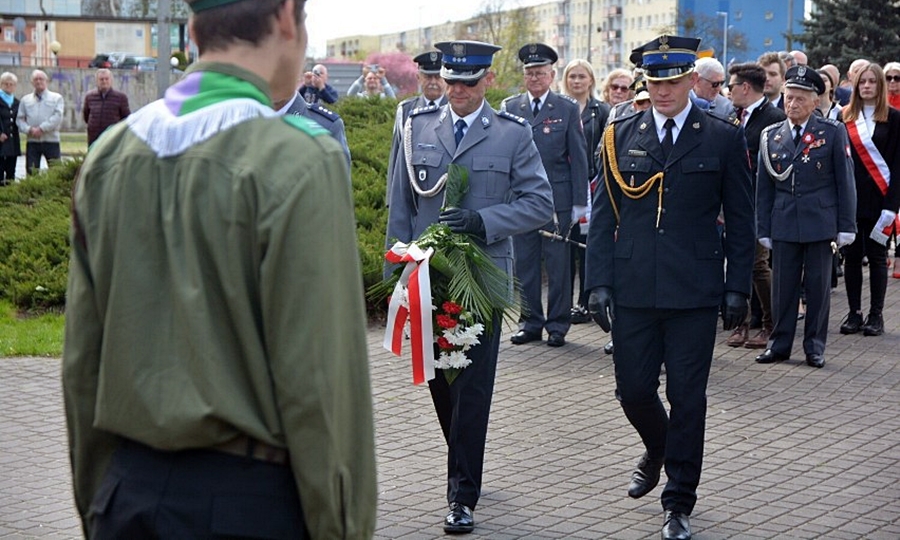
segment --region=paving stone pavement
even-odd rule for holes
[[[818,370],[805,366],[798,336],[793,352],[798,359],[763,367],[752,360],[759,351],[725,347],[726,332],[719,333],[708,391],[708,411],[704,470],[692,523],[696,539],[900,539],[900,280],[890,280],[885,318],[887,333],[882,337],[841,336],[837,329],[848,308],[842,284],[834,291],[825,368]],[[608,338],[593,323],[573,326],[566,346],[556,349],[540,344],[512,346],[504,334],[488,438],[484,492],[476,512],[476,531],[467,538],[514,539],[623,539],[658,538],[662,520],[659,487],[638,502],[625,495],[630,472],[643,449],[614,398],[614,376],[610,357],[601,352]],[[0,358],[0,538],[77,538],[81,532],[73,508],[57,358]],[[407,362],[381,350],[382,327],[373,326],[368,331],[375,407],[380,502],[376,539],[409,540],[444,538],[440,524],[445,510],[445,447],[426,387],[412,386]]]

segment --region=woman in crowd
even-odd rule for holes
[[[832,74],[828,70],[822,69],[816,70],[822,77],[826,89],[820,98],[818,109],[823,117],[841,121],[841,107],[839,103],[835,98],[834,89],[837,83],[833,78]]]
[[[887,82],[888,90],[888,102],[890,106],[896,109],[900,109],[900,62],[890,62],[885,65],[884,70]],[[895,222],[894,242],[895,248],[894,253],[893,272],[892,277],[900,279],[900,223]]]
[[[601,100],[606,103],[611,107],[633,98],[634,94],[630,87],[634,79],[632,72],[622,68],[611,71],[603,83],[601,91]]]
[[[597,156],[594,151],[598,146],[609,114],[610,106],[594,98],[595,84],[594,70],[590,63],[582,59],[574,59],[564,69],[562,83],[562,93],[575,99],[579,106],[588,155],[589,183],[597,176]],[[571,310],[571,323],[576,324],[586,323],[591,320],[586,308],[587,300],[586,293],[583,286],[585,273],[584,250],[576,246],[570,246],[573,289],[576,272],[579,277],[579,286],[577,290],[577,298]],[[578,225],[574,224],[569,237],[576,242],[585,243],[589,214]],[[591,183],[592,189],[595,184]]]
[[[845,282],[850,312],[840,329],[842,334],[853,334],[861,330],[869,337],[883,334],[884,325],[882,313],[887,285],[887,242],[900,205],[900,111],[889,106],[887,84],[884,72],[878,64],[868,63],[854,78],[850,103],[843,110],[843,118],[850,136],[857,196],[857,222],[858,230],[855,241],[845,248]],[[861,298],[863,280],[862,263],[863,256],[869,258],[870,308],[867,318],[863,322]]]
[[[19,105],[19,99],[14,96],[17,84],[17,78],[12,72],[4,72],[0,77],[0,187],[14,182],[17,159],[21,153],[19,132],[16,121]]]

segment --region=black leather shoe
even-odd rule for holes
[[[549,334],[547,342],[547,345],[553,347],[562,347],[565,343],[565,338],[563,334],[558,332],[554,332]]]
[[[884,332],[884,325],[883,316],[880,314],[874,314],[870,313],[866,319],[865,324],[861,327],[865,336],[881,336]]]
[[[692,537],[688,515],[681,512],[671,511],[666,511],[665,520],[662,530],[662,540],[690,540]]]
[[[517,345],[524,344],[535,341],[541,341],[542,339],[541,334],[528,331],[524,330],[520,330],[520,331],[513,335],[510,340],[512,343]]]
[[[633,498],[637,499],[642,497],[648,493],[659,484],[660,476],[660,472],[663,465],[664,458],[650,458],[648,452],[645,452],[640,459],[636,469],[632,474],[630,483],[628,489],[628,495]]]
[[[603,348],[603,352],[608,355],[610,355],[614,353],[614,346],[613,341],[608,342]]]
[[[808,354],[806,357],[806,363],[810,366],[816,368],[820,368],[824,367],[825,363],[824,357],[820,354]]]
[[[571,308],[570,313],[570,320],[571,324],[581,324],[589,322],[592,320],[590,315],[585,308],[580,305],[576,305]]]
[[[840,327],[840,333],[846,335],[858,333],[862,329],[863,323],[863,318],[861,313],[857,312],[850,312],[847,317]]]
[[[756,363],[766,364],[784,361],[789,359],[789,355],[783,355],[774,351],[768,348],[765,352],[757,356],[755,359]]]
[[[444,532],[452,534],[466,534],[474,531],[474,517],[473,512],[469,507],[456,502],[450,503],[450,510],[444,521]]]

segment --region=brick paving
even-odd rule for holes
[[[692,523],[696,539],[811,539],[816,538],[897,540],[900,531],[900,280],[890,279],[885,317],[887,332],[883,337],[841,336],[837,329],[847,309],[843,283],[834,291],[826,367],[818,370],[805,366],[798,336],[793,352],[798,359],[765,367],[752,361],[758,351],[725,347],[726,332],[720,332],[708,390],[708,411],[704,471]],[[614,398],[612,359],[601,352],[608,338],[593,324],[572,326],[567,345],[557,350],[544,344],[512,345],[503,339],[487,447],[484,493],[476,511],[476,531],[467,538],[514,539],[623,539],[658,538],[662,520],[659,487],[638,502],[625,495],[631,469],[643,449]],[[0,358],[0,538],[77,538],[81,533],[72,502],[57,358]],[[445,446],[425,387],[411,386],[408,364],[380,349],[381,327],[368,329],[376,419],[379,489],[378,540],[444,538],[440,525],[445,509]]]

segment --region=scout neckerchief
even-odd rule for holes
[[[256,118],[277,116],[277,112],[271,108],[268,96],[252,83],[238,77],[216,71],[197,70],[189,73],[180,81],[167,90],[164,98],[151,103],[128,117],[129,129],[155,151],[159,157],[166,157],[180,154],[195,145],[209,139],[219,133],[243,122]]]
[[[865,168],[884,197],[887,193],[891,179],[889,167],[881,154],[873,142],[872,135],[868,130],[864,117],[860,113],[855,122],[846,122],[850,140],[857,152]]]

